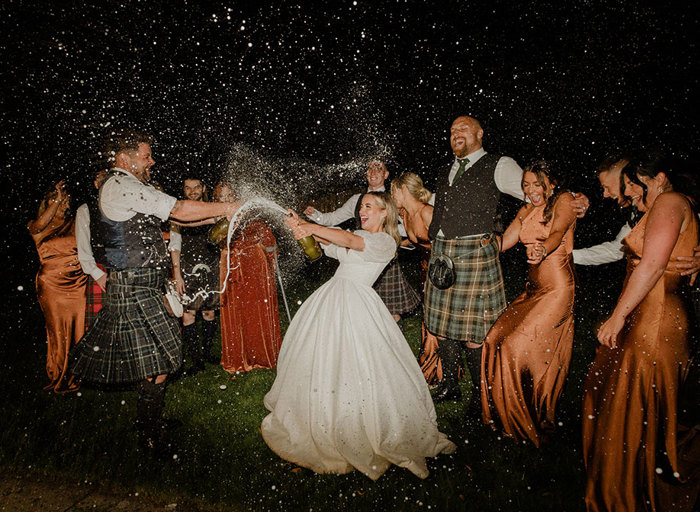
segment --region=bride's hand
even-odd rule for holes
[[[290,209],[289,211],[289,216],[285,220],[285,224],[290,228],[296,240],[303,238],[312,234],[311,228],[312,224],[300,219],[298,215],[294,211]]]
[[[288,227],[292,230],[294,230],[299,224],[299,220],[298,214],[292,210],[288,208],[288,214],[284,221],[287,226]]]

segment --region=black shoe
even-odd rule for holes
[[[215,365],[219,365],[221,363],[221,359],[218,357],[212,354],[209,354],[205,355],[205,362],[209,364]]]
[[[476,399],[476,395],[472,394],[472,398],[471,398],[467,407],[465,416],[467,420],[473,421],[480,422],[482,418],[481,402],[480,397]]]
[[[145,453],[161,461],[174,460],[178,460],[177,451],[172,443],[166,442],[163,438],[157,437],[153,437],[139,436],[138,446]]]
[[[188,369],[184,371],[185,375],[192,376],[196,375],[206,370],[204,362],[200,361],[196,361],[198,362],[192,364]]]
[[[447,401],[461,401],[462,397],[461,391],[458,387],[454,387],[442,386],[442,384],[438,386],[436,392],[432,395],[433,403],[439,403]]]

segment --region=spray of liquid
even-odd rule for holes
[[[198,297],[205,297],[210,293],[223,294],[225,290],[231,270],[235,270],[238,267],[231,268],[230,262],[231,246],[231,240],[235,231],[239,228],[244,226],[247,222],[243,220],[244,216],[250,212],[257,210],[264,210],[282,216],[287,216],[287,210],[273,201],[262,197],[256,196],[245,201],[232,217],[229,223],[226,239],[227,250],[226,255],[227,273],[223,281],[223,287],[219,290],[206,290],[202,289],[198,291],[191,297],[185,294],[181,295],[181,303],[186,304],[194,302]]]

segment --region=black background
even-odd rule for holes
[[[178,194],[185,170],[194,170],[212,184],[228,167],[236,180],[257,184],[286,206],[319,188],[358,186],[368,158],[379,155],[387,159],[392,175],[408,170],[421,174],[429,186],[451,156],[447,139],[450,123],[457,115],[470,114],[483,121],[486,150],[514,157],[522,166],[539,157],[554,160],[575,188],[589,194],[593,211],[577,230],[578,244],[613,237],[621,221],[614,205],[603,205],[593,168],[608,150],[659,143],[678,157],[696,162],[699,148],[697,110],[698,20],[692,7],[604,1],[552,2],[350,2],[232,2],[155,1],[95,3],[6,1],[1,6],[3,114],[1,132],[7,236],[9,296],[33,294],[31,276],[37,265],[33,245],[23,225],[33,216],[42,193],[57,180],[65,177],[76,198],[90,190],[91,173],[100,167],[99,146],[107,131],[126,125],[140,126],[156,136],[154,177],[169,193]]]

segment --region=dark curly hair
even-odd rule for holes
[[[546,205],[543,214],[543,224],[547,223],[551,220],[554,206],[558,198],[564,193],[570,191],[562,186],[562,182],[558,174],[554,171],[551,163],[543,160],[539,160],[532,163],[525,168],[523,174],[523,178],[521,181],[522,188],[524,177],[526,172],[531,172],[535,174],[540,184],[545,185],[545,177],[554,188],[552,194],[546,198]]]

